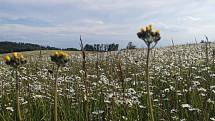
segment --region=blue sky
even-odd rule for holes
[[[136,34],[142,26],[149,24],[153,24],[155,29],[160,29],[162,38],[159,45],[166,45],[171,44],[170,40],[174,39],[177,44],[194,42],[195,36],[199,42],[202,39],[204,35],[207,35],[211,41],[215,41],[215,14],[213,13],[215,10],[215,0],[0,0],[0,41],[13,41],[28,42],[65,48],[68,47],[79,47],[79,35],[83,36],[84,43],[113,43],[111,42],[119,43],[123,48],[130,41],[134,42],[138,47],[143,47],[144,43],[137,38]]]

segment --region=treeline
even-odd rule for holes
[[[1,55],[3,53],[18,52],[27,51],[42,50],[61,50],[60,48],[53,47],[47,46],[43,46],[35,44],[27,43],[21,43],[13,42],[3,41],[5,42],[0,42],[0,51]],[[78,49],[74,48],[67,48],[62,50],[72,51],[78,51]]]
[[[3,41],[4,42],[0,42],[0,54],[6,53],[17,52],[29,51],[40,50],[57,50],[74,51],[79,51],[79,49],[74,48],[70,48],[62,49],[54,47],[47,46],[43,46],[36,44],[17,42],[13,42]],[[96,44],[90,45],[92,44],[86,44],[84,47],[85,51],[97,51],[101,52],[112,51],[118,51],[119,47],[119,44],[118,44],[112,43],[114,44]]]
[[[85,45],[84,48],[86,51],[97,51],[101,52],[112,51],[118,51],[119,47],[119,44],[118,44],[112,43],[114,44],[96,44],[92,45],[88,44]]]

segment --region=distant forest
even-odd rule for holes
[[[101,52],[112,51],[118,51],[119,45],[120,44],[116,44],[115,43],[111,44],[95,44],[93,45],[87,44],[84,46],[84,50],[89,51],[97,51]]]
[[[1,42],[0,43],[0,54],[6,53],[17,52],[27,51],[42,50],[58,50],[75,51],[79,51],[79,49],[74,48],[70,48],[62,49],[54,47],[47,46],[43,46],[36,44],[16,42],[12,42],[5,41]],[[84,46],[84,50],[87,51],[98,51],[102,52],[111,51],[117,51],[119,47],[119,44],[114,44],[115,43],[111,44],[92,44],[94,45],[87,44]]]
[[[47,46],[43,46],[35,44],[27,43],[20,43],[14,42],[2,41],[4,42],[0,42],[0,52],[1,54],[5,53],[16,52],[28,51],[41,50],[61,50],[60,48],[53,47]],[[79,51],[78,49],[74,48],[67,48],[62,50],[72,51]]]

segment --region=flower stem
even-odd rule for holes
[[[19,85],[18,74],[18,70],[16,69],[15,73],[16,71],[16,106],[18,114],[17,113],[19,121],[22,121],[21,113],[20,109],[19,96]]]
[[[55,77],[55,82],[54,95],[54,121],[57,121],[57,111],[58,113],[57,108],[57,102],[58,92],[57,94],[58,83],[57,78],[58,80],[58,73],[60,65],[59,67],[58,65]]]
[[[150,89],[149,84],[150,86],[149,81],[149,59],[150,55],[149,57],[150,53],[150,46],[148,46],[147,50],[147,54],[146,67],[146,71],[145,72],[146,76],[146,80],[147,92],[148,100],[149,110],[148,111],[150,115],[150,121],[154,121],[154,117],[153,112],[152,102],[150,93]]]

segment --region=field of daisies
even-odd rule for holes
[[[147,96],[145,76],[146,53],[146,49],[137,49],[135,50],[127,50],[116,52],[106,52],[102,53],[94,52],[85,52],[85,61],[83,61],[83,53],[79,52],[67,52],[68,62],[63,65],[58,65],[53,59],[57,53],[50,51],[45,51],[25,52],[21,54],[25,57],[26,62],[19,67],[14,69],[14,67],[7,64],[2,59],[0,66],[0,121],[12,121],[19,120],[18,115],[20,115],[22,121],[51,121],[55,120],[64,121],[145,121],[149,120],[149,106],[147,102]],[[154,121],[215,121],[215,65],[214,60],[215,54],[213,50],[215,44],[211,44],[207,45],[205,43],[199,44],[173,46],[162,48],[155,48],[149,53],[151,54],[149,62],[150,92],[154,117]],[[18,97],[19,109],[17,109],[17,92],[19,93]],[[18,56],[16,52],[13,56]],[[55,113],[57,107],[57,117]],[[17,91],[17,84],[19,87]]]

